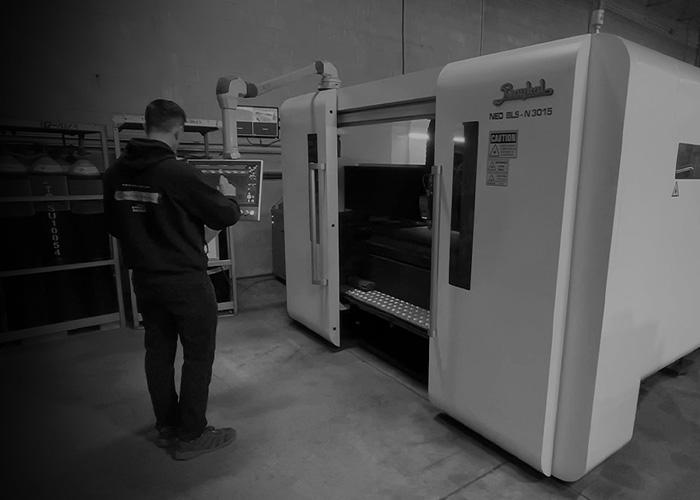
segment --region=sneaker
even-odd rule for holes
[[[174,456],[175,460],[188,460],[203,454],[215,451],[228,445],[234,441],[236,437],[236,431],[231,428],[221,428],[207,427],[199,437],[190,441],[179,440],[175,449]]]
[[[177,435],[177,428],[173,426],[165,426],[157,428],[158,434],[154,442],[158,447],[163,448],[168,448],[176,443]]]

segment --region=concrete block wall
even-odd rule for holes
[[[258,82],[298,68],[316,59],[328,59],[338,67],[345,86],[446,64],[448,62],[587,32],[590,12],[597,2],[590,0],[210,0],[196,2],[187,0],[59,1],[27,0],[5,4],[0,21],[0,39],[5,50],[3,76],[0,80],[0,117],[110,123],[113,114],[126,113],[141,114],[147,101],[160,96],[180,102],[190,117],[216,119],[219,115],[214,89],[218,76],[233,73]],[[686,61],[694,61],[697,30],[677,26],[675,38],[649,28],[647,23],[614,12],[648,12],[642,0],[614,0],[604,29]],[[238,255],[240,276],[270,273],[268,220],[257,228],[242,229]],[[316,80],[308,80],[254,99],[251,103],[278,106],[285,98],[312,90]],[[270,181],[269,191],[270,205],[281,197],[280,181]],[[277,158],[267,162],[273,170],[281,168]],[[677,33],[686,28],[685,40]],[[211,137],[214,143],[220,143],[220,137]],[[402,31],[402,9],[405,13]]]

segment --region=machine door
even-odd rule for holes
[[[435,162],[443,167],[441,178],[434,187],[438,237],[434,240],[431,322],[429,390],[431,401],[464,424],[546,474],[551,474],[565,327],[576,197],[589,38],[581,37],[448,65],[442,72],[437,85]]]
[[[287,306],[289,315],[335,345],[340,346],[339,323],[339,262],[338,229],[337,94],[334,89],[288,99],[281,108],[281,132],[283,172],[283,186]]]

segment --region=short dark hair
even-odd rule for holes
[[[176,127],[186,122],[186,116],[184,110],[176,103],[172,101],[164,99],[157,99],[150,102],[147,106],[145,112],[145,124],[146,132],[149,133],[153,130],[157,130],[165,132],[170,132]]]

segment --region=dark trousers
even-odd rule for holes
[[[206,411],[214,357],[217,320],[217,304],[211,280],[206,274],[181,276],[151,276],[135,272],[133,280],[139,310],[142,314],[145,331],[145,368],[148,387],[156,418],[156,427],[171,426],[177,427],[180,439],[189,440],[198,437],[207,426]],[[184,359],[181,376],[179,398],[175,388],[174,367],[178,336],[182,345]]]

